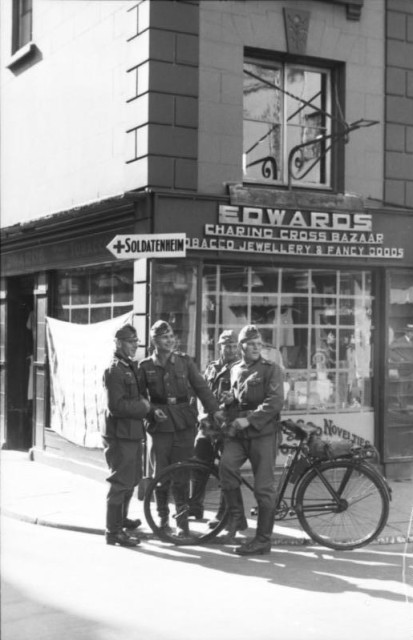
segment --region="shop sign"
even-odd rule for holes
[[[125,260],[148,258],[175,258],[186,257],[186,233],[170,233],[168,234],[143,234],[116,235],[111,242],[107,245],[107,249],[118,259],[127,259]]]
[[[299,256],[315,256],[336,258],[383,259],[402,260],[405,256],[404,247],[386,241],[385,233],[375,230],[375,213],[363,212],[324,212],[237,206],[220,204],[218,212],[218,223],[204,224],[204,238],[187,238],[187,249],[257,253]]]

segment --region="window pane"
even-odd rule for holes
[[[281,85],[281,70],[253,64],[245,64],[244,73],[244,174],[252,179],[263,180],[277,180],[281,161],[282,109],[282,93],[275,89]]]
[[[196,267],[189,264],[164,263],[157,260],[152,266],[152,280],[156,285],[152,302],[151,318],[153,322],[160,319],[166,320],[173,328],[176,338],[176,348],[187,353],[193,357],[195,356],[196,303],[197,282],[196,275]]]
[[[71,322],[81,324],[88,324],[89,322],[89,313],[88,309],[72,309],[71,314]]]
[[[131,269],[127,268],[118,271],[113,274],[113,298],[114,302],[125,302],[131,300],[131,294],[133,287],[133,275]]]
[[[94,299],[94,303],[102,303],[111,301],[112,284],[112,276],[110,271],[103,271],[98,274],[92,274],[90,277],[90,286],[91,294]]]
[[[90,318],[90,322],[92,323],[99,322],[110,319],[111,317],[111,308],[109,307],[99,307],[91,309]]]

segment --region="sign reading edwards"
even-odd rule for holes
[[[111,242],[107,245],[107,249],[118,259],[130,259],[153,258],[157,257],[162,258],[167,258],[171,257],[175,258],[186,257],[186,233],[171,233],[169,234],[127,235],[116,235]]]
[[[399,237],[394,245],[389,234],[377,229],[378,215],[364,211],[359,213],[342,211],[332,212],[302,211],[283,209],[219,205],[218,222],[210,224],[204,224],[204,238],[188,238],[187,245],[188,249],[214,250],[304,256],[322,256],[336,258],[349,257],[363,259],[368,258],[402,260],[406,254]]]

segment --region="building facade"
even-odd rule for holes
[[[252,323],[260,326],[268,358],[282,358],[285,371],[285,416],[314,422],[327,437],[344,437],[360,443],[369,439],[379,449],[385,471],[391,477],[410,477],[413,471],[413,164],[413,5],[407,0],[159,0],[88,2],[20,0],[2,3],[2,142],[2,430],[4,446],[34,447],[34,452],[66,452],[65,439],[52,428],[49,371],[45,334],[46,317],[87,326],[131,311],[145,352],[149,324],[162,317],[175,328],[179,348],[193,356],[202,369],[215,356],[218,333]],[[116,235],[131,235],[185,233],[187,257],[138,259],[135,253],[118,258],[112,242]],[[78,446],[69,455],[82,457],[86,452]]]

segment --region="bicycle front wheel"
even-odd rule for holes
[[[217,468],[192,460],[170,465],[159,473],[150,483],[147,489],[144,500],[144,512],[148,524],[156,536],[165,541],[178,545],[190,545],[201,544],[211,540],[218,535],[225,525],[228,517],[228,511],[222,496]],[[215,524],[210,523],[215,519]]]
[[[389,511],[389,495],[384,481],[374,469],[362,464],[355,464],[351,459],[327,462],[310,469],[303,477],[297,491],[296,512],[301,525],[306,533],[317,543],[336,550],[349,550],[367,545],[378,536],[387,522]]]

